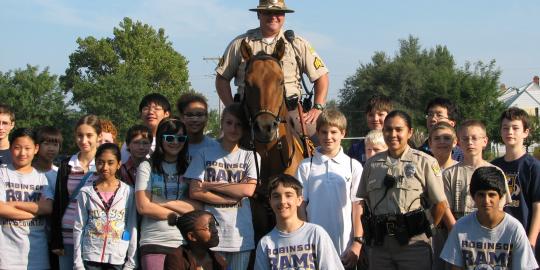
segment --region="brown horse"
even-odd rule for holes
[[[267,189],[268,181],[272,176],[283,173],[295,176],[298,165],[304,157],[304,150],[299,136],[292,126],[292,122],[288,117],[288,112],[285,101],[284,77],[280,62],[285,52],[285,42],[281,39],[277,42],[274,52],[270,55],[260,52],[254,56],[250,46],[244,40],[241,45],[241,55],[246,63],[244,96],[242,102],[249,124],[250,130],[244,138],[244,145],[247,143],[251,149],[256,149],[261,158],[261,163],[257,189],[252,204],[252,210],[256,239],[257,240],[272,229],[275,223],[272,212],[268,205]]]

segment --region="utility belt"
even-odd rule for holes
[[[300,97],[296,94],[295,94],[285,98],[285,104],[287,108],[288,111],[293,111],[297,109],[299,104]],[[302,103],[302,105],[304,109],[304,111],[308,111],[312,108],[311,99],[304,99]],[[238,93],[234,95],[233,100],[235,102],[241,102],[241,97]]]
[[[425,233],[428,238],[432,236],[430,223],[426,216],[424,209],[421,208],[416,210],[402,214],[374,215],[366,219],[364,223],[368,227],[364,234],[367,234],[366,241],[370,244],[378,246],[383,245],[385,236],[394,236],[400,245],[407,245],[410,239],[415,236]]]

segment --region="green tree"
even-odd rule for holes
[[[150,93],[157,92],[163,94],[173,104],[182,93],[190,89],[188,78],[187,59],[172,48],[172,44],[167,39],[164,29],[154,30],[151,26],[138,22],[134,22],[129,18],[124,18],[118,27],[114,28],[112,38],[97,39],[91,36],[77,39],[78,49],[70,55],[69,67],[64,75],[60,77],[60,83],[64,92],[72,94],[72,104],[78,107],[84,113],[90,113],[105,117],[112,120],[119,130],[119,134],[123,135],[128,128],[138,121],[138,105],[143,96]]]
[[[210,136],[216,138],[218,138],[221,132],[220,123],[220,115],[216,109],[211,109],[209,112],[208,117],[208,121],[205,133]]]
[[[498,94],[498,80],[501,72],[496,69],[494,60],[487,64],[480,62],[472,64],[468,63],[462,68],[457,67],[452,55],[446,47],[439,45],[429,49],[422,49],[418,39],[409,35],[408,39],[400,40],[400,48],[394,57],[389,57],[383,52],[377,52],[373,55],[370,63],[360,65],[355,74],[346,79],[344,88],[340,90],[340,107],[348,117],[351,136],[365,135],[367,128],[364,109],[370,97],[382,94],[388,96],[393,100],[395,108],[402,109],[410,113],[412,117],[416,128],[425,129],[424,109],[431,98],[438,97],[446,97],[456,103],[462,119],[474,118],[484,121],[488,127],[488,133],[492,139],[498,133],[496,119],[499,115],[493,112],[503,111],[504,105],[497,100]]]

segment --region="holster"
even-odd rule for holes
[[[409,237],[412,237],[422,233],[426,233],[427,237],[431,237],[432,235],[430,223],[424,211],[425,210],[421,208],[404,214],[405,220],[407,224],[408,229]]]
[[[429,237],[431,237],[431,231],[430,224],[422,208],[403,214],[381,215],[371,217],[369,227],[373,244],[380,247],[384,242],[384,238],[386,235],[395,237],[400,245],[407,245],[410,239],[415,236],[424,233]]]
[[[293,96],[286,97],[285,104],[286,102],[286,106],[288,110],[288,111],[292,111],[297,109],[298,105],[299,99],[298,95],[291,95]]]

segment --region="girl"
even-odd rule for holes
[[[126,163],[122,164],[120,171],[122,180],[134,188],[135,182],[137,169],[141,162],[145,160],[150,150],[151,144],[153,140],[151,129],[143,125],[134,125],[128,129],[126,137],[127,150],[130,154],[130,156]]]
[[[209,249],[218,245],[219,239],[217,228],[218,224],[214,217],[210,212],[202,210],[196,210],[180,216],[173,214],[169,215],[169,225],[177,227],[188,244],[176,248],[173,253],[167,255],[165,261],[165,270],[192,270],[205,269],[226,270],[226,263],[224,258]]]
[[[82,188],[77,198],[78,209],[73,228],[74,246],[74,269],[134,269],[137,240],[136,223],[136,211],[133,201],[133,188],[117,179],[117,173],[120,167],[121,158],[120,149],[115,143],[104,143],[96,151],[96,164],[97,172],[90,179],[91,184]]]
[[[34,138],[31,129],[20,128],[13,131],[10,141],[11,164],[0,165],[0,269],[50,269],[49,265],[45,215],[50,214],[52,209],[52,192],[49,188],[46,176],[32,167],[31,162],[39,147]]]
[[[433,155],[437,160],[439,165],[443,171],[447,168],[457,163],[457,161],[452,158],[452,152],[453,148],[457,145],[457,138],[456,133],[453,127],[449,124],[445,122],[439,122],[433,126],[429,134],[428,142],[430,148]]]
[[[51,233],[51,248],[53,252],[59,256],[60,270],[69,270],[73,269],[73,225],[76,213],[78,193],[95,169],[94,157],[96,152],[101,132],[100,122],[97,116],[93,115],[86,115],[77,122],[75,129],[76,143],[79,149],[78,153],[73,155],[68,159],[62,160],[58,173],[56,181],[52,216]]]
[[[219,251],[226,257],[229,266],[233,269],[247,269],[250,252],[254,247],[254,236],[249,198],[253,195],[256,185],[257,174],[253,152],[242,149],[238,146],[245,127],[242,107],[238,104],[232,104],[223,110],[221,122],[223,137],[218,144],[203,149],[192,160],[185,176],[194,180],[190,182],[190,198],[199,200],[205,203],[205,209],[214,214],[220,225],[218,229],[221,241],[214,250]]]
[[[163,269],[165,255],[182,244],[182,237],[179,231],[169,226],[167,222],[167,216],[174,212],[181,214],[200,208],[200,204],[188,199],[188,185],[182,178],[187,166],[187,139],[185,125],[177,118],[164,118],[158,126],[156,136],[156,147],[152,155],[151,161],[144,161],[140,164],[137,172],[135,194],[138,213],[142,215],[140,247],[141,263],[142,269]]]

